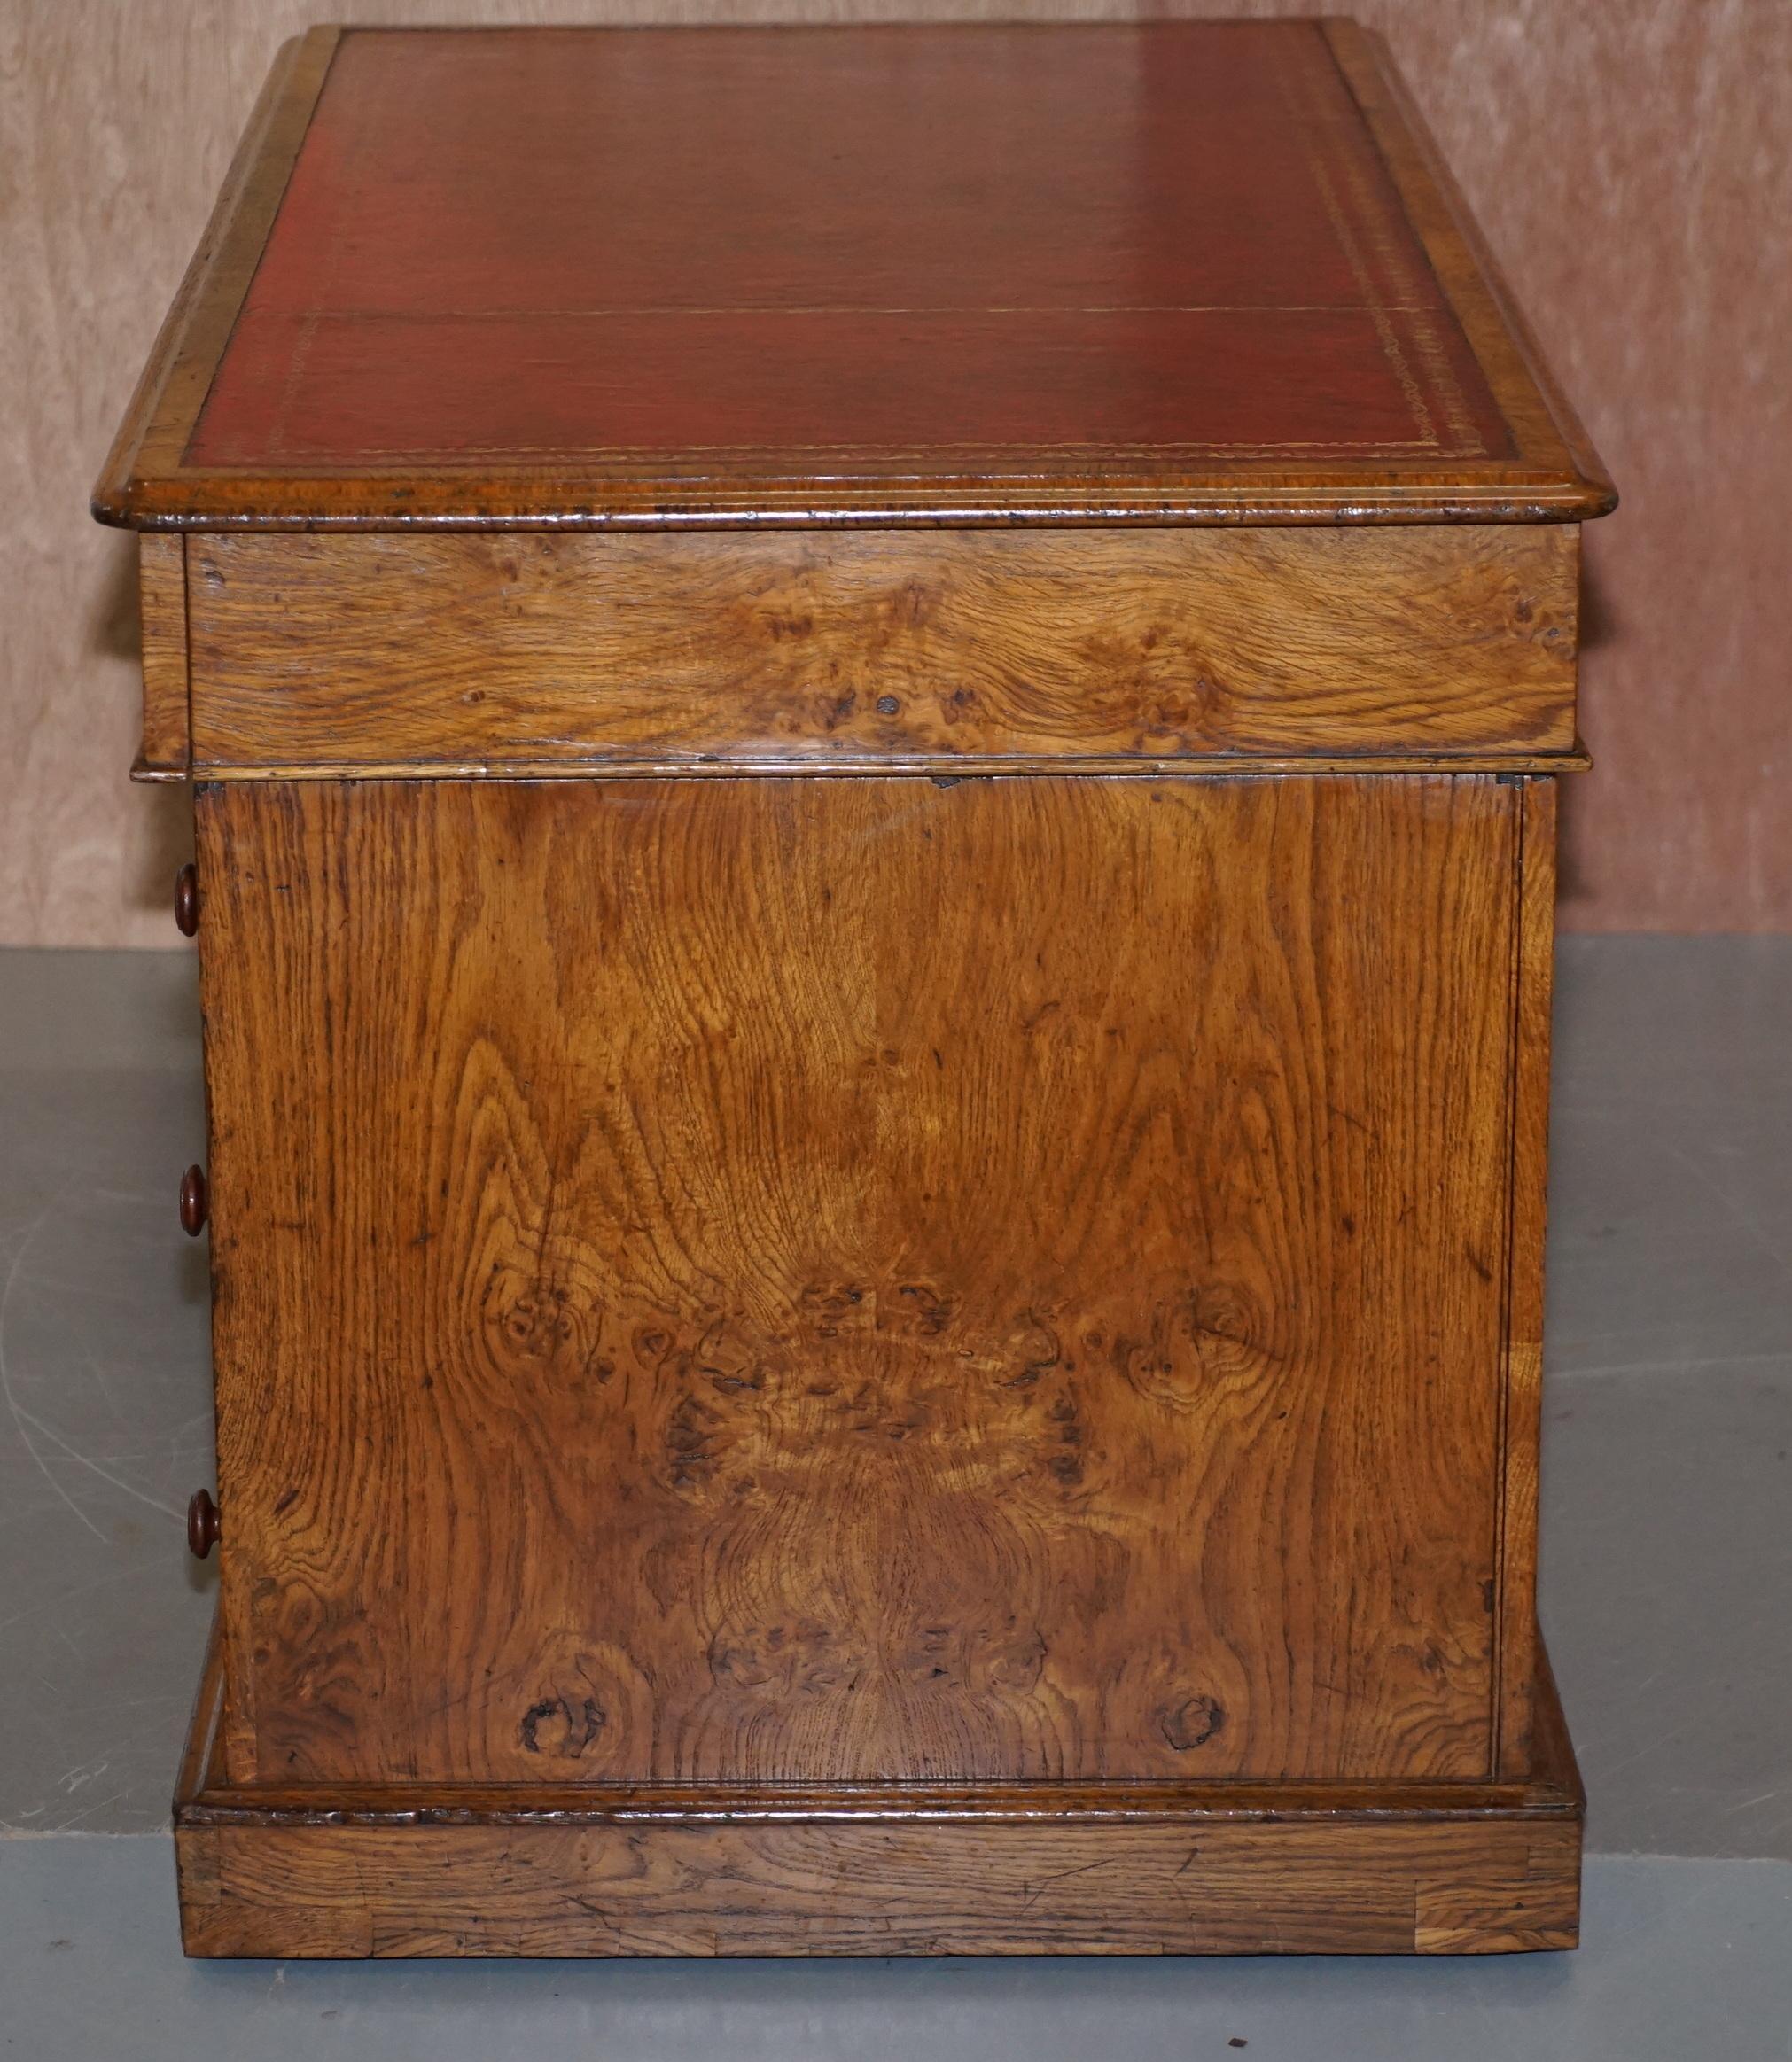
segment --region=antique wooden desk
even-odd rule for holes
[[[1581,1800],[1532,1614],[1554,777],[1574,767],[1578,530],[1613,494],[1508,304],[1379,44],[1349,24],[729,31],[314,32],[284,51],[97,494],[100,517],[142,531],[147,778],[191,781],[210,1135],[182,1214],[212,1240],[219,1475],[191,1529],[222,1549],[220,1625],[175,1806],[186,1945],[199,1955],[1504,1949],[1574,1941]]]

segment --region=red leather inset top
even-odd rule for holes
[[[291,469],[548,462],[574,455],[761,454],[768,476],[951,458],[993,475],[1029,454],[1087,452],[1095,466],[1146,452],[1289,463],[1499,457],[1513,445],[1321,32],[1308,22],[943,29],[355,31],[342,39],[267,248],[185,455],[188,466]]]

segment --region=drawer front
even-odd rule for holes
[[[230,1778],[581,1784],[1482,1777],[1492,1760],[1519,783],[1469,777],[208,783],[199,794]]]
[[[194,536],[187,555],[195,764],[201,768],[464,771],[765,765],[844,770],[1057,762],[1086,767],[1208,760],[1416,755],[1472,763],[1572,751],[1578,533],[1564,526],[1420,528],[624,534]]]

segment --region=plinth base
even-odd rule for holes
[[[1109,1785],[717,1790],[713,1787],[230,1789],[214,1759],[222,1680],[214,1653],[203,1683],[175,1809],[183,1944],[191,1956],[297,1957],[1498,1952],[1572,1948],[1578,1936],[1582,1794],[1552,1683],[1539,1685],[1538,1765],[1526,1783]]]

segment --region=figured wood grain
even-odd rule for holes
[[[1570,528],[1351,532],[880,533],[845,536],[195,536],[190,548],[196,758],[205,768],[441,766],[494,759],[669,764],[689,759],[867,763],[1071,755],[1079,759],[1406,752],[1465,759],[1572,751],[1578,546]]]
[[[1167,1782],[866,1783],[814,1780],[792,1785],[723,1783],[575,1786],[334,1782],[326,1788],[263,1782],[236,1787],[230,1779],[221,1729],[226,1705],[223,1646],[214,1621],[174,1798],[175,1825],[356,1825],[393,1829],[433,1825],[642,1825],[806,1822],[1064,1824],[1275,1820],[1291,1817],[1335,1825],[1375,1815],[1423,1821],[1517,1818],[1537,1826],[1583,1820],[1586,1797],[1546,1653],[1539,1641],[1532,1762],[1519,1777],[1500,1780],[1178,1780]]]
[[[184,775],[191,762],[185,538],[146,535],[140,541],[139,589],[143,686],[143,728],[140,762],[144,770]]]
[[[1492,777],[1285,780],[206,784],[199,794],[207,1053],[229,1771],[238,1783],[1188,1779],[1215,1775],[1475,1778],[1489,1774],[1516,790]]]
[[[1079,1826],[891,1825],[432,1827],[396,1831],[364,1827],[185,1826],[177,1832],[185,1951],[199,1956],[376,1957],[1494,1952],[1573,1947],[1577,1936],[1578,1831],[1498,1821],[1303,1823],[1297,1815],[1281,1823]]]

